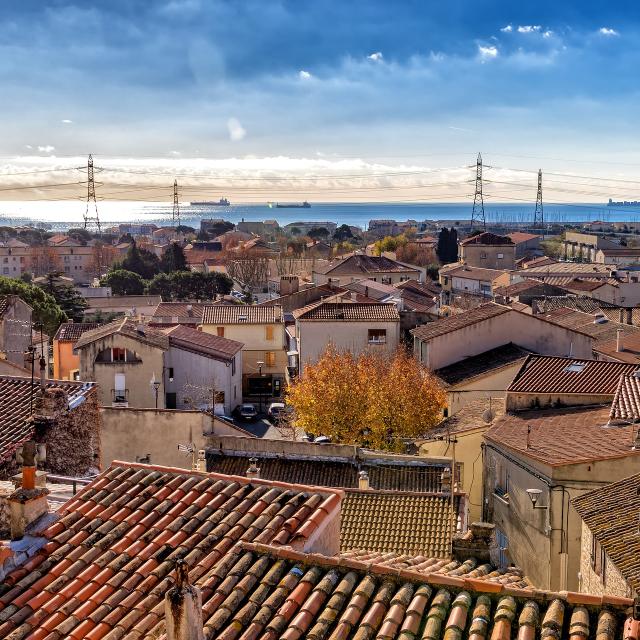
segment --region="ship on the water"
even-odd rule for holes
[[[190,206],[220,206],[225,207],[230,206],[230,202],[225,196],[217,201],[196,201],[190,202]]]
[[[301,203],[275,203],[275,208],[309,208],[311,207],[310,203],[305,200]],[[273,206],[273,203],[269,203],[269,206]]]
[[[625,207],[640,207],[640,201],[635,200],[633,201],[614,201],[610,198],[606,206]]]

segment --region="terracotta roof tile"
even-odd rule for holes
[[[327,268],[322,270],[325,274],[333,276],[356,274],[370,274],[392,272],[403,272],[416,273],[419,269],[410,267],[383,256],[369,256],[361,254],[352,255],[347,258],[337,260],[329,264]]]
[[[31,414],[30,407],[31,403],[32,383],[31,378],[8,376],[0,376],[0,461],[6,460],[14,454],[15,450],[31,437],[33,430],[33,423],[28,420]],[[81,396],[88,396],[95,387],[93,383],[86,383],[70,381],[47,380],[47,389],[63,389],[70,397]],[[40,396],[39,386],[36,382],[34,393],[34,403]]]
[[[507,392],[522,393],[554,393],[614,395],[621,376],[631,374],[639,367],[635,365],[608,361],[547,356],[530,355],[526,360],[508,388]]]
[[[122,335],[133,339],[148,345],[166,350],[169,345],[169,339],[162,331],[148,326],[143,326],[139,331],[139,323],[129,316],[110,323],[102,325],[95,329],[83,333],[76,342],[75,348],[79,349],[87,345],[112,335]]]
[[[514,240],[508,236],[502,236],[489,232],[484,232],[466,239],[460,242],[460,246],[477,245],[514,245]]]
[[[633,425],[609,427],[609,406],[605,407],[578,407],[525,411],[506,415],[495,423],[485,434],[485,439],[490,443],[509,448],[551,466],[567,465],[599,460],[639,455],[640,451],[635,451],[631,449],[635,436],[635,430]]]
[[[253,324],[276,323],[283,322],[283,316],[282,307],[277,305],[208,305],[204,307],[202,324]]]
[[[610,419],[634,422],[640,422],[640,377],[633,375],[623,375],[619,380],[612,404],[610,414]]]
[[[300,321],[357,321],[361,322],[374,321],[399,321],[400,317],[396,305],[392,303],[366,303],[318,302],[294,311],[292,316]]]
[[[477,307],[466,312],[437,320],[418,327],[411,331],[412,335],[422,340],[428,340],[486,321],[503,314],[511,312],[509,307],[504,306],[493,303],[489,303]]]
[[[632,589],[636,590],[640,589],[640,537],[638,533],[638,514],[640,510],[640,473],[574,498],[572,504],[593,535],[629,584]]]
[[[99,323],[76,323],[71,322],[67,323],[62,323],[53,338],[59,342],[68,342],[75,343],[83,333],[97,328],[102,325]]]
[[[228,573],[218,570],[226,555],[240,539],[273,542],[284,531],[287,542],[294,539],[301,544],[311,532],[316,530],[340,502],[340,493],[291,484],[286,485],[166,468],[115,463],[98,479],[60,509],[62,529],[55,525],[44,531],[54,545],[43,548],[34,556],[45,560],[40,569],[14,570],[0,586],[0,637],[33,637],[20,634],[24,624],[31,634],[58,633],[57,638],[138,638],[137,631],[163,623],[163,597],[170,584],[168,577],[178,557],[185,556],[192,561],[191,577],[207,587],[207,601],[217,596],[213,587],[221,583]],[[104,510],[92,520],[81,514],[92,512],[97,505]],[[111,508],[119,502],[122,506],[116,512]],[[161,615],[152,616],[159,606]]]
[[[169,345],[184,350],[190,351],[216,359],[229,360],[243,348],[243,343],[184,326],[176,326],[164,331],[169,337]]]
[[[155,310],[151,320],[152,323],[165,322],[191,323],[198,324],[202,322],[203,311],[207,303],[191,302],[161,302]]]

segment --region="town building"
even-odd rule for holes
[[[282,396],[287,361],[284,317],[282,307],[275,305],[209,305],[204,308],[201,328],[203,332],[236,341],[242,343],[242,391],[244,396],[256,397],[261,401],[267,402],[271,398],[276,398]]]
[[[318,302],[293,312],[296,330],[296,348],[291,350],[297,363],[298,375],[303,375],[306,366],[317,362],[330,344],[339,350],[347,350],[356,355],[369,351],[390,356],[398,349],[400,337],[400,317],[396,305],[392,303]]]
[[[149,319],[149,325],[158,327],[176,325],[183,325],[195,328],[202,323],[203,313],[206,306],[212,303],[192,302],[160,302]]]
[[[32,268],[32,251],[29,245],[15,238],[10,238],[4,241],[0,241],[0,274],[7,277],[18,278],[23,274],[31,272]]]
[[[622,247],[613,241],[609,240],[601,235],[569,231],[566,231],[562,243],[562,247],[564,258],[570,261],[593,263],[597,262],[596,257],[599,250],[618,250]]]
[[[84,312],[84,316],[105,315],[111,314],[148,317],[153,315],[157,307],[162,301],[161,295],[124,295],[118,296],[94,297],[87,299],[88,306]]]
[[[383,256],[368,256],[360,254],[354,254],[342,259],[336,259],[324,267],[316,266],[313,270],[313,281],[315,285],[329,283],[341,286],[361,279],[370,279],[387,284],[393,285],[410,279],[421,280],[421,271],[419,267],[408,266]]]
[[[60,380],[78,380],[80,376],[80,362],[79,355],[74,352],[75,345],[84,332],[95,329],[101,325],[98,323],[78,323],[68,322],[61,324],[53,338],[53,378]]]
[[[615,249],[598,249],[595,254],[594,258],[594,262],[603,264],[614,265],[617,267],[627,267],[631,265],[638,265],[640,262],[640,248],[630,248],[617,246],[619,247]]]
[[[242,376],[241,343],[184,326],[178,326],[160,330],[140,324],[128,317],[84,333],[78,340],[75,348],[80,356],[80,378],[97,382],[100,388],[100,403],[106,405],[143,408],[152,407],[164,409],[205,409],[229,415],[242,400],[241,385]]]
[[[501,236],[488,232],[484,232],[459,242],[459,262],[472,267],[487,269],[515,269],[516,245],[508,236]]]
[[[284,229],[286,233],[302,236],[307,236],[312,229],[322,228],[327,230],[332,235],[335,231],[338,225],[334,222],[326,221],[297,221],[286,225],[285,225]]]
[[[27,359],[27,351],[32,343],[32,308],[17,295],[10,294],[0,297],[0,359],[8,361],[23,368]]]
[[[442,290],[444,303],[448,304],[456,294],[469,294],[490,299],[493,295],[494,289],[499,286],[511,284],[511,277],[503,270],[475,267],[460,263],[453,263],[442,267],[439,271],[439,280]]]
[[[574,498],[602,486],[603,482],[619,480],[636,472],[640,461],[640,449],[633,448],[637,438],[637,424],[612,425],[609,421],[610,405],[539,409],[510,413],[501,418],[484,434],[484,519],[496,524],[499,544],[532,581],[540,588],[577,590],[579,586],[582,523],[571,503]]]
[[[542,249],[540,243],[542,236],[524,232],[517,231],[507,234],[507,236],[515,245],[515,256],[516,260],[525,257],[534,257],[542,255]]]

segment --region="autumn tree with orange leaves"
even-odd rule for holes
[[[446,404],[446,394],[434,375],[409,354],[401,350],[389,358],[371,351],[358,356],[346,351],[339,351],[330,345],[317,363],[305,366],[304,376],[291,384],[287,395],[288,401],[295,411],[296,425],[312,435],[327,435],[335,442],[386,450],[402,451],[403,439],[419,437],[437,425],[442,419],[442,411]]]

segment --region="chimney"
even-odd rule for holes
[[[451,469],[449,467],[445,467],[442,472],[441,477],[441,492],[447,494],[451,492],[452,486]]]
[[[453,558],[461,562],[473,558],[477,559],[478,564],[488,563],[497,564],[496,560],[498,555],[498,551],[495,533],[495,525],[490,523],[482,522],[475,522],[470,525],[468,532],[461,534],[456,534],[453,539],[452,551]]]
[[[36,488],[36,456],[37,446],[34,440],[29,440],[23,446],[22,455],[23,459],[22,480],[21,486],[9,496],[8,500],[10,512],[10,522],[11,540],[17,540],[23,538],[28,527],[48,511],[47,496],[49,492],[46,488]]]
[[[190,304],[186,306],[187,315],[190,317],[194,316],[193,315],[193,306]]]
[[[618,321],[620,324],[624,324],[625,322],[625,309],[620,307],[618,317]]]
[[[626,324],[631,325],[633,324],[632,317],[632,310],[631,308],[627,308],[626,311]]]
[[[176,572],[175,585],[165,594],[165,621],[167,640],[204,640],[202,610],[202,596],[200,590],[189,583],[188,574],[188,565],[184,560],[178,559],[175,566]]]
[[[254,457],[249,459],[249,466],[246,472],[247,478],[252,479],[256,479],[260,477],[260,469],[257,465],[258,459]]]
[[[369,490],[370,486],[369,477],[367,471],[363,470],[359,472],[358,485],[359,490]]]
[[[616,352],[620,352],[619,353],[624,351],[624,347],[623,343],[622,334],[623,333],[622,329],[617,329]]]

